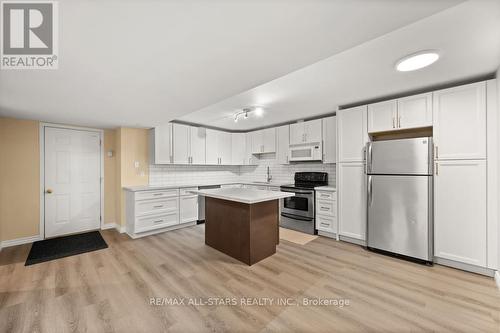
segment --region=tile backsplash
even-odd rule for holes
[[[191,183],[243,182],[258,181],[266,181],[267,173],[267,168],[269,165],[273,183],[293,183],[295,172],[309,171],[322,172],[327,172],[329,176],[329,185],[335,185],[335,181],[336,165],[313,162],[296,163],[285,165],[278,164],[273,153],[260,155],[257,165],[251,166],[203,166],[181,165],[150,165],[149,170],[149,179],[150,185],[171,185]]]

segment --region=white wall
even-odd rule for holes
[[[500,67],[499,67],[496,73],[496,77],[498,81],[497,83],[498,95],[497,103],[498,107],[498,111],[500,114]],[[499,263],[498,261],[498,266],[500,269],[500,226],[498,229],[498,241],[499,239],[498,246],[499,246],[498,251],[499,255],[498,256]],[[500,167],[499,169],[498,185],[498,186],[500,190]],[[498,130],[500,134],[500,118],[500,117],[498,117]],[[500,147],[500,135],[498,137],[498,147]],[[499,156],[499,160],[497,165],[499,165],[500,166],[500,154]],[[499,201],[498,204],[500,208],[500,195],[499,197]]]

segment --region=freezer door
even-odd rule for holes
[[[368,193],[367,243],[368,247],[387,251],[412,257],[432,262],[432,176],[393,176],[369,175],[367,183]]]
[[[378,141],[367,143],[367,174],[391,174],[420,175],[428,175],[432,174],[432,137]]]

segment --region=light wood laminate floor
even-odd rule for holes
[[[466,332],[500,332],[500,296],[493,279],[441,266],[428,267],[368,252],[361,247],[320,237],[303,246],[285,241],[281,242],[275,255],[249,267],[205,245],[203,225],[134,240],[113,230],[103,231],[108,249],[25,267],[23,267],[30,245],[5,248],[0,254],[0,332],[206,332],[210,331],[253,332],[295,331],[326,332],[403,332],[407,331]],[[267,297],[276,301],[289,299],[297,302],[287,306],[274,304],[266,306],[250,305],[150,305],[150,297],[187,299],[191,297],[206,302],[212,297],[227,297],[238,302],[245,298]],[[349,301],[349,306],[301,306],[303,298],[344,299]]]

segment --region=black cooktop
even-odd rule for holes
[[[314,189],[315,187],[328,185],[328,173],[320,172],[296,172],[294,178],[295,182],[294,184],[284,185],[283,187],[291,188],[304,189]]]

